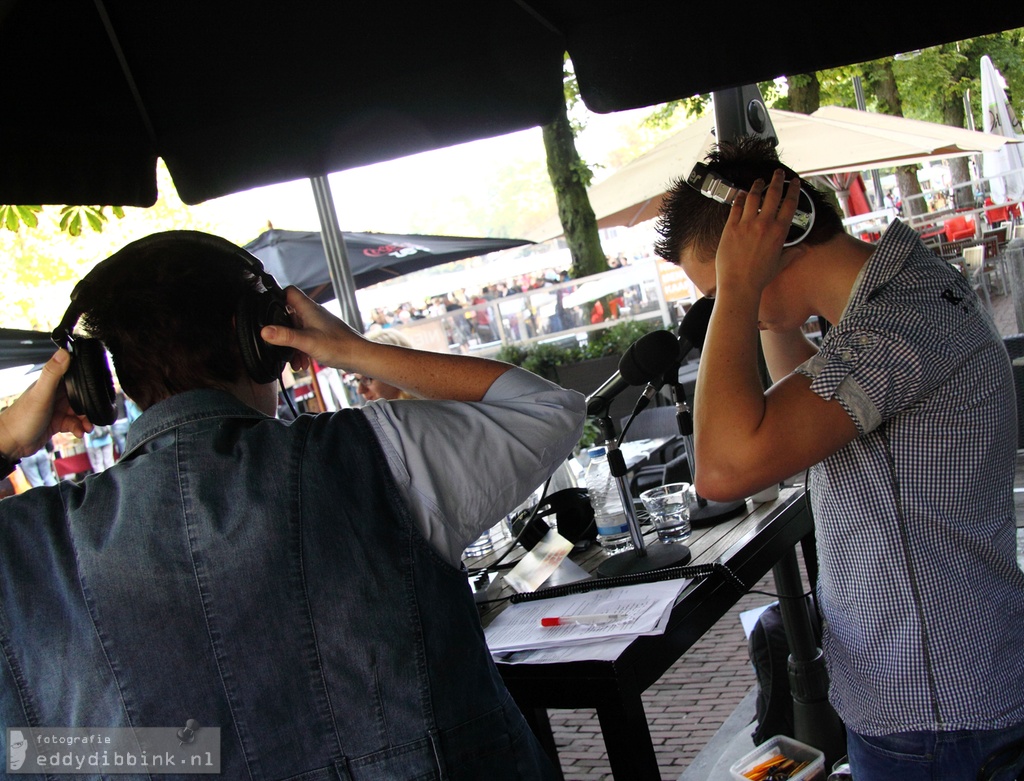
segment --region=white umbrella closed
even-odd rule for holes
[[[981,60],[981,82],[984,132],[1024,141],[1021,125],[1005,94],[1003,78],[986,54]],[[1008,144],[996,151],[986,151],[982,157],[985,177],[998,177],[991,180],[992,199],[999,204],[1024,199],[1024,155],[1019,144]]]

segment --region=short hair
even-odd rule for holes
[[[90,272],[82,297],[82,328],[89,336],[100,339],[111,353],[118,379],[125,393],[143,408],[176,393],[201,388],[221,388],[240,379],[245,373],[233,323],[238,302],[247,291],[261,289],[261,282],[227,249],[194,239],[185,230],[164,233],[168,240],[153,242],[144,240],[127,245],[113,259]]]
[[[663,201],[656,226],[660,238],[654,248],[657,255],[673,263],[678,263],[681,252],[691,247],[703,254],[714,254],[728,218],[730,206],[707,197],[686,182],[688,173],[673,182]],[[787,179],[799,177],[797,173],[781,163],[773,142],[756,136],[745,136],[733,142],[723,142],[714,147],[705,160],[710,170],[746,191],[758,177],[769,183],[775,170],[781,167],[786,171]],[[821,191],[802,181],[802,185],[816,208],[814,225],[804,241],[810,245],[824,243],[843,230],[841,219],[831,200],[827,200]]]
[[[366,336],[367,339],[380,343],[409,348],[413,348],[413,345],[406,335],[399,330],[392,328],[388,328],[374,331]]]

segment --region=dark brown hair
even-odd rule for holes
[[[655,253],[673,263],[678,263],[680,254],[685,249],[692,247],[702,254],[714,254],[728,218],[730,207],[703,195],[686,182],[687,174],[673,182],[661,206],[656,229],[661,238],[655,245]],[[784,168],[787,180],[798,176],[781,162],[772,141],[751,136],[729,143],[723,143],[714,148],[705,161],[713,172],[743,189],[748,189],[758,177],[768,182],[777,168]],[[801,182],[815,206],[815,222],[805,242],[811,245],[823,243],[843,230],[841,219],[831,202],[818,189]]]
[[[165,397],[191,389],[223,387],[240,379],[244,372],[233,323],[237,303],[247,289],[258,289],[258,281],[237,258],[220,249],[196,242],[183,233],[178,239],[123,249],[117,258],[90,273],[84,295],[83,328],[90,336],[101,339],[111,354],[118,379],[126,394],[144,408]]]

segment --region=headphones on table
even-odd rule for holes
[[[694,166],[687,178],[686,183],[706,197],[731,206],[742,189],[715,172],[707,164],[698,162]],[[797,209],[794,215],[784,246],[788,247],[799,243],[804,240],[813,227],[816,212],[814,203],[805,189],[801,186]]]
[[[76,414],[87,416],[94,425],[111,425],[116,419],[115,394],[112,374],[104,345],[99,339],[73,335],[73,330],[81,316],[89,308],[88,291],[95,286],[97,273],[130,251],[134,253],[167,244],[188,253],[190,247],[211,249],[237,263],[260,280],[263,290],[247,289],[238,300],[235,310],[235,330],[242,361],[248,375],[253,381],[263,384],[278,379],[291,355],[292,349],[268,344],[259,334],[266,325],[292,326],[292,321],[286,306],[284,292],[271,274],[265,270],[260,260],[247,251],[220,237],[196,231],[169,231],[152,235],[131,243],[100,263],[77,283],[71,294],[71,303],[51,337],[58,347],[68,350],[73,358],[64,378],[69,403]]]
[[[541,540],[551,527],[544,518],[551,515],[555,516],[557,532],[574,545],[587,540],[592,541],[596,539],[597,530],[594,520],[594,511],[586,488],[567,488],[556,492],[545,498],[535,510],[525,511],[511,521],[511,525],[513,534],[526,550],[530,550]]]

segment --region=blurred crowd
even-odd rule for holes
[[[376,308],[372,310],[366,333],[394,326],[405,325],[415,320],[441,316],[451,311],[489,302],[498,299],[570,280],[568,269],[549,269],[508,278],[503,281],[473,289],[465,288],[430,297],[420,304],[405,302],[391,308]]]

